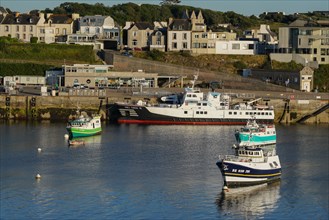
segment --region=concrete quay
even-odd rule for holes
[[[156,103],[158,97],[174,93],[181,92],[182,88],[162,89],[145,89],[142,91],[129,88],[122,88],[119,90],[107,90],[100,96],[92,96],[77,92],[69,93],[61,92],[55,96],[25,95],[10,95],[0,94],[0,119],[9,120],[7,119],[20,120],[37,120],[66,121],[75,116],[77,108],[90,114],[99,112],[104,120],[112,122],[116,120],[117,115],[114,106],[114,102],[136,102],[140,100],[146,101],[152,104]],[[231,94],[232,99],[232,103],[243,102],[261,97],[262,99],[258,104],[266,104],[275,108],[275,123],[296,123],[300,122],[307,123],[329,123],[329,108],[318,114],[312,114],[324,106],[328,105],[328,94],[322,93],[283,92],[263,91],[254,91],[222,89],[217,92],[227,93]],[[305,120],[300,120],[304,117]],[[209,90],[205,89],[205,92]]]

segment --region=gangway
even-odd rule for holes
[[[302,123],[306,121],[306,120],[319,114],[327,110],[328,108],[329,110],[329,103],[321,107],[315,111],[309,114],[307,114],[303,116],[295,122],[298,123]]]

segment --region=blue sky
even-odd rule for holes
[[[291,14],[297,12],[306,12],[320,10],[329,10],[329,0],[181,0],[181,5],[188,5],[201,8],[210,9],[223,12],[230,11],[234,11],[237,13],[245,15],[258,15],[266,11],[270,12],[277,11],[285,12],[287,14]],[[106,0],[0,0],[0,6],[11,9],[13,11],[18,11],[22,13],[35,9],[43,9],[48,8],[52,9],[64,2],[75,2],[93,4],[98,2],[108,6],[130,2],[141,4],[145,3],[150,4],[159,4],[162,0],[132,0],[128,1]]]

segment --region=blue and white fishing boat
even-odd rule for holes
[[[276,153],[276,149],[275,145],[268,145],[266,146],[242,146],[235,148],[235,154],[231,155],[219,156],[219,159],[216,164],[219,168],[222,174],[224,181],[224,189],[226,188],[243,186],[260,184],[270,182],[281,178],[281,166],[280,162],[279,157]]]
[[[243,146],[268,145],[275,144],[276,144],[276,132],[275,125],[273,124],[257,124],[256,120],[257,119],[253,118],[250,120],[248,120],[247,124],[239,130],[235,130],[235,137],[238,143],[238,145]]]

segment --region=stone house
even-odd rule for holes
[[[11,14],[4,14],[4,17],[0,25],[0,36],[11,36],[12,38],[16,38],[24,42],[30,42],[31,37],[37,37],[39,42],[40,41],[41,41],[44,34],[39,32],[41,31],[37,29],[39,28],[37,27],[42,27],[46,21],[43,13],[33,14],[25,14],[15,13]]]
[[[77,19],[79,18],[79,14],[66,15],[62,14],[56,14],[48,13],[46,16],[46,20],[44,24],[38,28],[40,31],[40,37],[39,41],[42,42],[47,43],[62,42],[66,42],[67,38],[67,36],[76,32],[77,30]]]
[[[149,50],[152,43],[152,33],[154,37],[154,24],[152,24],[148,22],[131,22],[126,25],[125,29],[124,38],[125,36],[124,44],[129,48],[136,50]],[[160,35],[160,42],[161,44],[162,32],[158,32],[158,35]]]

